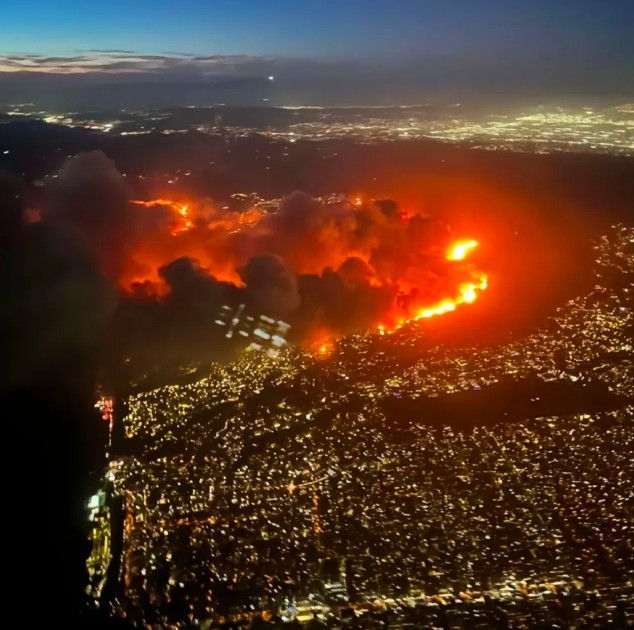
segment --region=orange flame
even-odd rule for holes
[[[318,351],[319,355],[325,356],[331,353],[333,349],[333,345],[331,341],[324,343],[323,343],[319,346]]]
[[[459,289],[459,295],[454,299],[446,299],[435,305],[422,310],[409,321],[416,321],[421,319],[443,314],[449,312],[454,311],[458,305],[465,303],[472,303],[477,299],[477,290],[483,290],[487,288],[487,277],[483,274],[479,282],[475,283],[463,283]]]
[[[137,200],[132,200],[131,203],[145,207],[149,207],[158,205],[169,207],[172,211],[174,218],[170,231],[174,235],[190,230],[193,226],[193,222],[191,219],[189,205],[165,199],[161,198],[149,201]]]
[[[476,281],[469,282],[465,282],[459,285],[458,294],[454,299],[445,299],[431,306],[423,308],[416,313],[413,317],[399,320],[393,330],[399,329],[405,324],[410,322],[445,314],[456,310],[458,305],[472,303],[478,298],[478,292],[486,289],[488,285],[488,279],[485,274],[481,273]],[[478,246],[478,242],[471,239],[458,241],[452,244],[448,249],[446,255],[446,259],[450,261],[461,261],[474,249]],[[385,334],[387,328],[382,324],[377,327],[379,334]]]
[[[488,277],[484,274],[480,274],[478,281],[462,283],[459,287],[458,296],[453,299],[446,299],[437,304],[419,311],[412,319],[414,321],[454,311],[458,305],[465,303],[473,303],[477,298],[478,292],[486,289],[488,285]],[[455,242],[448,250],[446,256],[447,260],[454,261],[461,261],[474,249],[478,246],[478,242],[472,239]]]
[[[399,243],[409,225],[409,213],[400,212],[401,223],[379,214],[372,219],[382,227],[363,242],[357,240],[355,227],[356,215],[340,216],[325,222],[309,245],[287,239],[281,246],[279,253],[294,273],[320,274],[327,268],[336,269],[352,256],[364,263],[363,281],[372,287],[394,290],[394,301],[389,312],[381,316],[381,323],[377,328],[379,334],[387,334],[402,327],[407,323],[445,314],[456,310],[459,305],[473,303],[487,286],[487,277],[466,261],[479,244],[473,239],[454,240],[443,253],[450,270],[448,278],[454,281],[451,289],[441,279],[436,286],[427,285],[424,270],[419,270],[415,250],[411,257],[402,257],[409,262],[401,269],[391,261],[375,264],[372,260],[373,249],[382,238],[389,243]],[[158,296],[166,291],[157,271],[164,264],[180,256],[190,256],[218,280],[244,286],[237,270],[257,251],[261,243],[274,249],[279,243],[270,218],[275,216],[255,206],[243,212],[233,212],[226,207],[220,208],[211,203],[182,199],[178,201],[161,198],[147,201],[136,200],[131,203],[144,207],[164,206],[168,217],[162,233],[150,236],[136,244],[119,279],[121,286],[127,289],[137,282],[148,282]],[[333,349],[334,332],[321,330],[319,334],[312,334],[309,346],[316,355],[327,357]],[[347,198],[350,206],[359,208],[365,203],[361,194]],[[432,296],[453,295],[431,304]],[[404,242],[416,248],[416,243],[405,238]]]
[[[449,249],[446,256],[448,260],[459,261],[464,259],[471,250],[478,246],[478,242],[474,240],[467,240],[463,241],[459,241],[453,244]]]

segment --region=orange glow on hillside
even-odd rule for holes
[[[457,295],[452,298],[446,298],[432,305],[419,309],[413,316],[401,319],[393,326],[391,330],[400,329],[404,324],[425,319],[455,311],[460,304],[470,304],[476,300],[479,292],[485,290],[488,285],[488,279],[485,273],[479,273],[477,278],[472,281],[464,282],[459,285]],[[478,246],[478,242],[474,240],[461,240],[453,243],[447,250],[446,257],[447,261],[461,261],[474,249]],[[381,335],[390,330],[382,324],[376,328]]]
[[[240,212],[218,206],[212,200],[171,199],[135,200],[134,205],[148,210],[139,214],[142,236],[127,248],[118,280],[123,290],[134,290],[138,282],[146,293],[160,298],[170,290],[160,269],[173,261],[185,257],[193,259],[200,270],[220,281],[245,289],[243,270],[255,256],[275,256],[291,276],[313,275],[315,287],[328,274],[337,274],[340,285],[328,280],[329,289],[363,297],[369,304],[367,318],[359,308],[364,327],[388,334],[411,322],[451,313],[460,305],[473,303],[487,286],[487,275],[475,267],[470,257],[479,244],[475,239],[456,239],[446,227],[415,211],[387,211],[358,194],[341,204],[327,204],[301,196],[290,203],[282,201],[277,212],[267,212],[256,207]],[[346,332],[345,323],[340,329],[317,317],[311,326],[307,345],[315,355],[328,357],[334,348],[332,341]]]

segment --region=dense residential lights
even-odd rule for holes
[[[611,592],[625,592],[630,561],[615,552],[634,536],[627,506],[633,481],[628,463],[634,443],[631,427],[634,393],[631,329],[634,315],[630,281],[634,273],[634,230],[619,225],[595,246],[597,287],[558,310],[548,326],[524,338],[474,352],[436,347],[410,363],[404,362],[402,351],[423,338],[418,324],[407,324],[394,331],[374,331],[322,344],[310,352],[287,346],[274,357],[248,352],[235,364],[214,367],[208,377],[188,384],[171,385],[129,397],[122,423],[133,452],[111,461],[113,492],[126,500],[123,552],[127,597],[138,606],[144,592],[159,601],[180,584],[196,615],[211,614],[210,599],[220,584],[242,585],[249,597],[243,612],[259,609],[272,613],[282,606],[289,620],[316,598],[325,611],[353,597],[359,609],[388,606],[409,597],[423,607],[454,598],[469,603],[486,593],[504,602],[565,590],[572,593],[610,585]],[[477,402],[489,395],[504,402],[499,413]],[[256,591],[246,586],[264,575]]]

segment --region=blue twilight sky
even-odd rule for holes
[[[615,54],[631,52],[634,27],[634,0],[167,0],[23,0],[19,2],[3,2],[0,11],[0,53],[24,52],[48,55],[73,55],[77,50],[100,49],[123,49],[146,53],[177,51],[201,54],[231,54],[304,56],[337,56],[375,58],[403,55],[450,54],[458,52],[487,53],[504,49],[519,53],[540,46],[563,48],[584,42],[608,47]]]
[[[527,83],[549,91],[570,82],[570,90],[592,93],[631,93],[634,74],[634,0],[0,0],[0,75],[31,73],[108,75],[109,80],[134,73],[153,79],[259,76],[268,73],[327,81],[331,87],[348,79],[360,85],[374,75],[393,87],[400,73],[402,84],[438,87],[443,83],[472,85],[480,81],[485,89]]]

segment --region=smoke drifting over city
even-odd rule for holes
[[[485,287],[486,277],[461,256],[447,256],[447,250],[460,239],[447,226],[421,214],[404,212],[394,201],[351,198],[316,199],[297,191],[281,199],[277,211],[267,212],[250,206],[238,212],[208,200],[199,201],[164,199],[131,201],[132,192],[112,161],[99,151],[70,157],[49,189],[41,219],[74,232],[91,251],[103,273],[119,288],[120,297],[115,322],[115,339],[125,353],[132,353],[154,337],[155,343],[184,352],[206,340],[213,344],[212,326],[223,306],[244,305],[248,313],[281,319],[291,324],[290,340],[311,346],[324,339],[379,326],[396,327],[411,319],[441,314],[475,298],[475,291]]]

